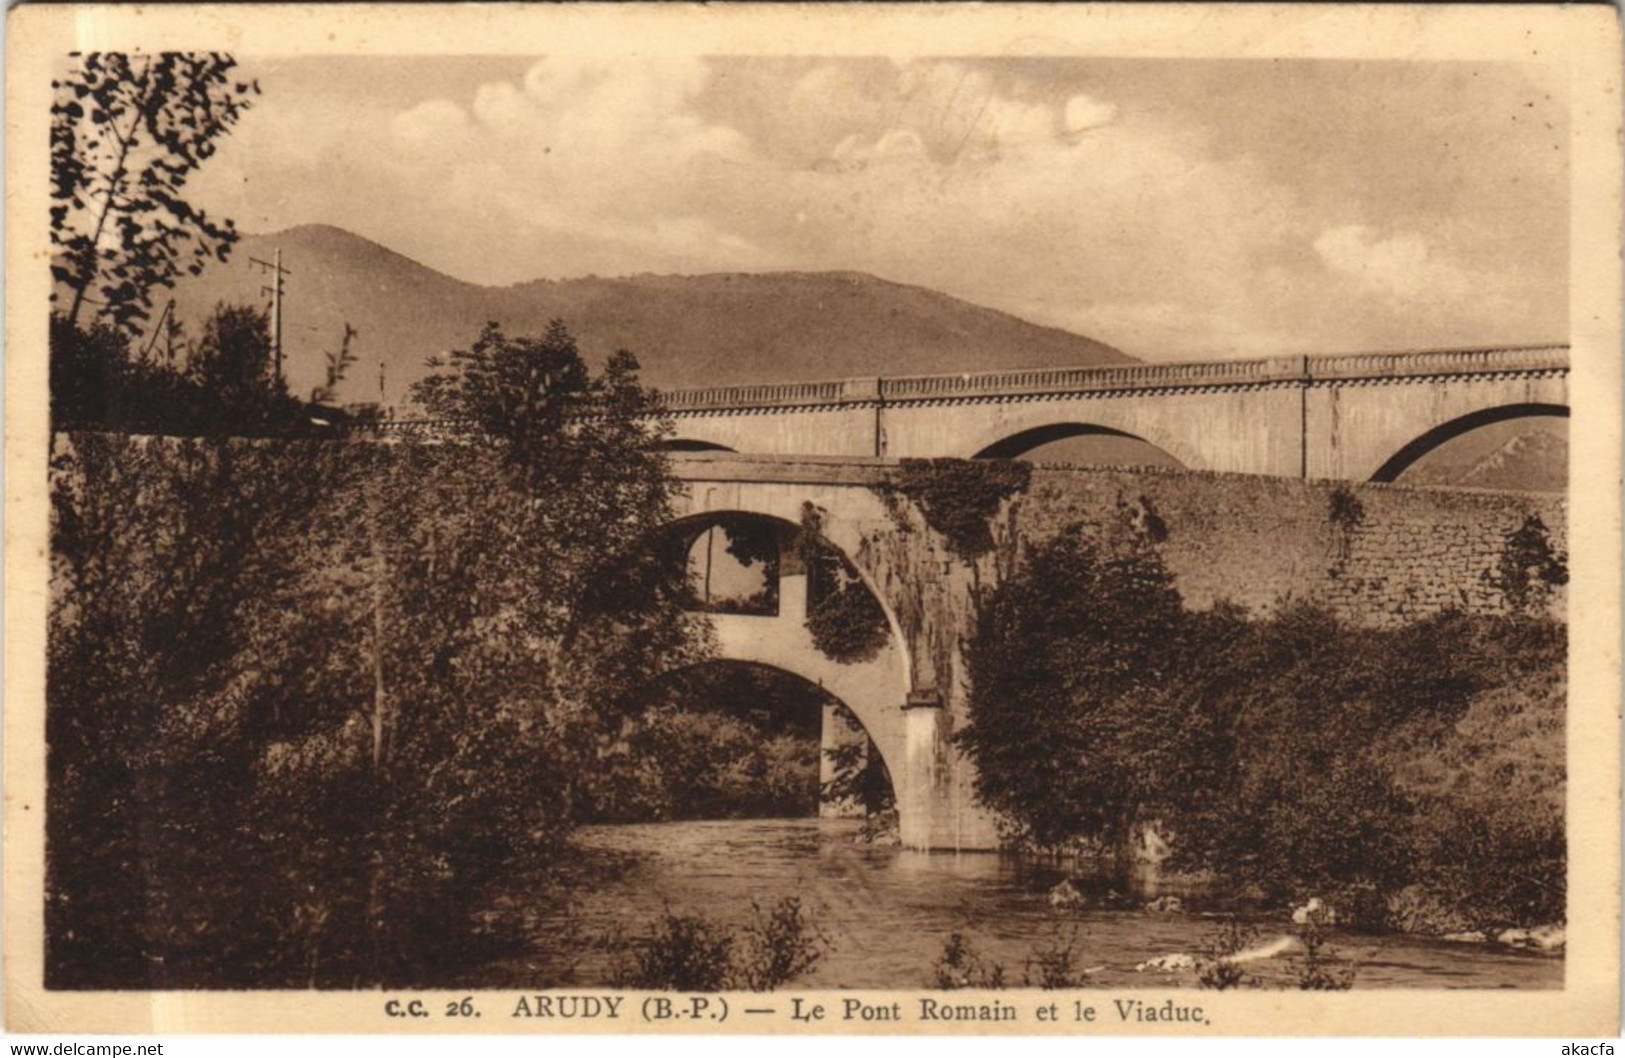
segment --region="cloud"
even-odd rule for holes
[[[367,164],[373,196],[381,179],[395,186],[394,201],[410,202],[420,224],[401,248],[455,273],[488,282],[592,271],[677,270],[758,265],[756,248],[684,198],[704,199],[702,170],[708,162],[749,163],[750,147],[736,130],[698,116],[692,104],[709,77],[703,60],[650,61],[629,65],[570,58],[547,58],[532,65],[520,80],[482,83],[465,102],[442,98],[423,101],[390,117],[385,136],[349,148],[359,154],[372,147]],[[494,269],[520,262],[520,274],[495,275]]]
[[[1363,288],[1397,302],[1460,297],[1470,289],[1469,277],[1456,265],[1433,256],[1425,239],[1418,232],[1402,231],[1385,236],[1365,225],[1346,225],[1325,230],[1315,240],[1313,248],[1327,268],[1336,275],[1351,278]]]
[[[469,133],[471,126],[468,114],[458,105],[446,100],[430,100],[394,116],[390,126],[391,134],[402,143],[417,146],[443,146],[462,143]]]
[[[1096,100],[1086,95],[1079,94],[1068,99],[1064,108],[1064,126],[1067,133],[1076,134],[1108,124],[1116,119],[1117,109],[1114,105]]]
[[[1548,182],[1518,179],[1529,149],[1487,167],[1473,164],[1472,106],[1438,116],[1438,92],[1419,93],[1417,109],[1436,125],[1340,184],[1343,173],[1390,141],[1360,113],[1310,128],[1266,78],[1252,95],[1216,102],[1212,79],[1178,96],[1168,77],[1212,73],[1196,63],[1101,70],[1096,62],[1017,64],[975,60],[597,59],[553,56],[502,78],[464,80],[456,92],[371,94],[357,73],[339,106],[315,65],[299,92],[275,84],[203,175],[207,205],[259,230],[318,220],[350,227],[444,271],[479,282],[504,283],[545,276],[771,269],[860,269],[1070,328],[1153,358],[1547,338],[1565,310],[1561,224],[1550,224]],[[1315,66],[1343,96],[1382,73]],[[1423,168],[1405,163],[1421,146],[1447,134],[1454,147]]]

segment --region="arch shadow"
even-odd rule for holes
[[[1566,405],[1539,403],[1521,403],[1488,408],[1450,420],[1431,429],[1409,442],[1379,467],[1369,480],[1376,482],[1392,483],[1424,456],[1453,439],[1481,427],[1518,418],[1569,417],[1570,411]]]
[[[723,445],[698,439],[674,438],[660,443],[659,447],[665,451],[690,453],[700,452],[737,453],[736,449]]]
[[[1077,437],[1110,437],[1138,442],[1161,454],[1174,464],[1182,467],[1187,465],[1172,453],[1141,436],[1123,430],[1091,423],[1064,422],[1043,425],[1018,432],[985,447],[971,458],[981,459],[1015,459],[1045,444]]]

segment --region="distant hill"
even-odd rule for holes
[[[359,332],[351,350],[360,358],[338,391],[343,401],[379,400],[382,364],[385,403],[405,404],[410,384],[426,374],[426,357],[470,344],[486,321],[495,320],[509,333],[540,333],[552,318],[563,318],[594,364],[621,347],[637,354],[646,381],[661,388],[1130,362],[1133,358],[1089,338],[1035,324],[935,292],[850,272],[729,274],[537,281],[497,288],[461,282],[343,229],[312,224],[265,236],[244,236],[226,264],[213,264],[202,276],[184,279],[175,291],[178,313],[192,334],[214,302],[264,302],[268,278],[249,258],[269,259],[280,248],[285,269],[284,340],[290,384],[302,396],[322,382],[325,352],[337,348],[346,320]]]
[[[1504,445],[1481,460],[1462,476],[1461,485],[1481,488],[1532,491],[1561,491],[1566,487],[1568,460],[1567,439],[1547,433],[1527,433],[1515,436]]]
[[[1456,486],[1515,491],[1560,492],[1566,490],[1568,465],[1567,420],[1553,416],[1516,419],[1481,427],[1438,447],[1411,466],[1397,479],[1403,484]]]

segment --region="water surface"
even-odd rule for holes
[[[1199,913],[1159,915],[1136,909],[1063,911],[1050,907],[1048,891],[1064,874],[1058,866],[989,853],[919,853],[853,843],[854,822],[797,819],[690,822],[589,827],[578,835],[583,854],[611,857],[623,866],[611,879],[577,894],[573,905],[538,917],[540,934],[598,937],[615,930],[639,935],[666,910],[737,924],[750,920],[753,899],[766,908],[783,896],[796,896],[832,944],[824,961],[797,985],[809,988],[925,988],[949,935],[963,933],[983,958],[1003,964],[1009,986],[1022,986],[1024,964],[1038,948],[1076,930],[1081,965],[1097,968],[1090,985],[1123,988],[1192,986],[1190,976],[1136,972],[1136,964],[1171,953],[1200,951],[1219,929],[1219,918]],[[1356,988],[1562,988],[1562,958],[1399,935],[1332,932],[1331,941],[1340,956],[1357,963]],[[576,985],[607,985],[609,956],[588,950],[575,968]],[[1269,984],[1289,984],[1297,965],[1292,958],[1276,958],[1247,967]],[[1287,932],[1285,919],[1261,915],[1255,923],[1264,941]],[[1191,907],[1212,906],[1214,894],[1184,893]]]

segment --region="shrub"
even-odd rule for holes
[[[803,505],[802,530],[797,539],[797,552],[806,569],[808,597],[805,625],[818,649],[827,657],[844,665],[872,660],[886,644],[890,631],[884,610],[857,572],[839,551],[827,543],[820,535],[822,516],[811,503]]]
[[[971,943],[962,933],[956,932],[950,934],[933,968],[931,986],[943,990],[966,989],[998,989],[1005,987],[1005,970],[1001,964],[984,960]]]
[[[1537,614],[1546,606],[1554,591],[1568,581],[1567,555],[1553,546],[1548,528],[1538,514],[1529,514],[1519,528],[1506,534],[1496,569],[1485,574],[1485,581],[1502,594],[1510,611],[1517,616]]]
[[[1082,954],[1079,932],[1074,925],[1038,946],[1024,963],[1023,986],[1050,990],[1082,987],[1089,982],[1090,971],[1078,964]]]
[[[752,920],[739,930],[697,915],[679,915],[667,910],[642,937],[628,941],[618,936],[609,939],[615,955],[611,968],[612,983],[619,988],[711,992],[735,989],[769,991],[811,971],[826,955],[830,946],[829,937],[808,920],[797,897],[785,897],[767,911],[752,901]]]
[[[1066,844],[1116,850],[1134,819],[1161,818],[1174,835],[1172,866],[1206,872],[1271,902],[1320,894],[1359,926],[1385,926],[1409,887],[1409,907],[1422,907],[1418,886],[1451,917],[1492,926],[1551,921],[1561,916],[1566,862],[1563,838],[1564,627],[1547,619],[1482,617],[1449,612],[1393,629],[1354,628],[1312,605],[1292,605],[1259,620],[1223,604],[1206,613],[1188,613],[1144,534],[1122,538],[1078,525],[1030,548],[1021,566],[982,598],[966,656],[971,682],[969,723],[956,737],[976,762],[980,798],[1007,817],[1012,840],[1050,847]]]
[[[668,910],[654,924],[646,935],[633,943],[629,951],[623,950],[611,972],[615,987],[656,990],[715,992],[728,989],[733,981],[732,961],[734,938],[730,931],[700,916],[674,914]]]
[[[1232,918],[1207,939],[1195,966],[1199,989],[1226,990],[1241,987],[1259,987],[1260,981],[1246,971],[1233,957],[1257,944],[1259,935],[1256,928]]]
[[[823,959],[830,947],[829,937],[806,918],[799,898],[785,897],[766,913],[757,902],[752,902],[753,920],[743,928],[743,944],[737,954],[737,964],[734,973],[736,985],[750,991],[768,991],[808,973]]]
[[[1391,631],[1351,629],[1312,609],[1297,606],[1249,629],[1224,657],[1204,661],[1231,670],[1216,680],[1224,692],[1212,695],[1213,678],[1192,694],[1186,679],[1168,693],[1200,703],[1205,719],[1189,725],[1197,732],[1222,731],[1223,765],[1207,769],[1201,784],[1175,784],[1162,788],[1181,837],[1175,848],[1176,861],[1215,871],[1236,883],[1255,886],[1270,900],[1313,892],[1334,898],[1369,924],[1380,922],[1384,898],[1431,874],[1440,850],[1427,844],[1438,810],[1424,803],[1416,786],[1396,780],[1401,762],[1434,756],[1443,736],[1480,696],[1497,686],[1524,684],[1557,647],[1551,633],[1497,620],[1448,614]],[[1483,876],[1519,858],[1507,847],[1466,857]],[[1203,752],[1203,742],[1177,735],[1166,753],[1186,759]]]

